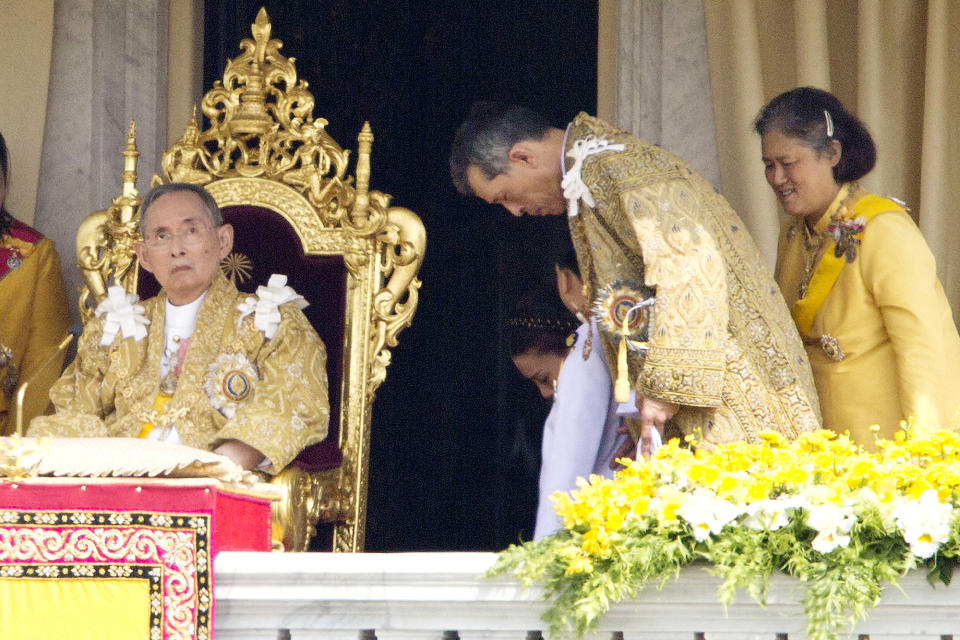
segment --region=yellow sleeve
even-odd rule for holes
[[[80,339],[76,357],[50,389],[50,397],[56,409],[56,413],[49,416],[39,416],[33,419],[28,430],[29,436],[82,437],[106,437],[112,435],[102,419],[113,410],[113,405],[105,406],[104,402],[108,395],[104,380],[108,360],[107,349],[98,345],[102,332],[102,317],[88,322]]]
[[[255,361],[260,377],[250,397],[220,429],[214,447],[224,440],[233,439],[239,440],[263,453],[271,463],[270,473],[278,473],[305,447],[326,438],[329,419],[325,347],[305,316],[293,305],[283,305],[281,309],[282,319],[276,334],[264,343]],[[251,317],[244,322],[253,322]]]
[[[941,385],[960,386],[960,380],[948,379],[951,370],[944,355],[957,352],[956,344],[946,345],[945,340],[958,340],[947,300],[937,277],[934,257],[918,228],[906,213],[890,212],[878,215],[868,223],[864,233],[859,264],[866,288],[873,296],[881,315],[895,355],[902,416],[913,416],[919,424],[936,428],[945,426],[945,418],[938,407],[938,390]]]
[[[69,326],[69,314],[64,282],[60,270],[60,261],[53,242],[45,238],[39,241],[34,252],[27,260],[37,260],[38,267],[32,306],[31,317],[24,319],[27,325],[28,336],[20,377],[21,381],[29,380],[36,372],[38,376],[31,381],[24,403],[24,425],[28,424],[32,418],[45,412],[49,404],[48,391],[61,373],[63,362],[63,354],[38,372],[38,368],[53,352],[66,334]]]
[[[701,205],[696,187],[681,179],[665,179],[622,190],[613,184],[601,185],[597,193],[617,193],[616,202],[607,200],[605,205],[619,208],[615,213],[598,211],[598,215],[607,217],[614,229],[627,236],[627,242],[638,249],[642,259],[644,284],[654,289],[656,298],[649,327],[649,348],[634,385],[640,395],[685,406],[713,407],[722,405],[726,357],[724,346],[727,340],[728,311],[726,273],[723,259],[712,236],[700,223],[697,208]]]

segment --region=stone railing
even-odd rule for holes
[[[215,563],[215,640],[313,640],[317,639],[356,640],[535,640],[541,637],[543,604],[536,589],[524,590],[515,580],[482,578],[494,561],[494,553],[304,554],[221,552]],[[726,611],[715,600],[719,580],[698,566],[684,570],[678,580],[668,582],[660,592],[650,586],[629,602],[614,604],[591,639],[621,640],[802,640],[805,624],[797,581],[779,574],[771,580],[765,609],[757,605],[744,593]],[[901,580],[902,590],[888,588],[880,605],[847,637],[863,640],[960,640],[960,588],[930,587],[922,572],[915,572]]]

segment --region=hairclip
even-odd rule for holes
[[[824,115],[826,124],[826,133],[828,138],[832,138],[834,135],[834,126],[832,118],[828,110],[823,110]]]

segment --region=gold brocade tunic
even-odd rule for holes
[[[760,430],[771,429],[791,438],[821,426],[817,398],[808,360],[782,297],[743,222],[706,180],[674,155],[582,113],[569,126],[565,151],[590,134],[626,148],[587,156],[580,173],[596,204],[592,208],[582,201],[579,215],[569,220],[582,274],[592,299],[602,288],[619,281],[633,281],[655,290],[656,299],[649,328],[649,348],[645,356],[629,354],[630,377],[639,395],[681,405],[672,422],[685,434],[701,430],[706,444],[738,440],[756,441]],[[603,338],[609,362],[616,362],[616,346],[608,333]]]
[[[329,417],[324,345],[302,312],[293,303],[280,306],[281,321],[275,335],[269,339],[254,324],[254,315],[248,315],[238,324],[238,305],[246,296],[218,273],[201,305],[176,389],[163,414],[176,417],[173,423],[184,445],[211,450],[227,439],[237,439],[261,451],[272,464],[265,470],[274,474],[284,467],[306,446],[321,441],[326,435]],[[76,358],[50,392],[58,413],[33,420],[29,435],[137,437],[145,423],[163,424],[152,411],[161,380],[159,374],[164,345],[165,293],[143,302],[149,323],[147,337],[138,341],[118,333],[109,347],[100,346],[105,315],[94,319],[85,327]],[[233,411],[216,408],[223,403],[229,375],[239,361],[254,368],[256,379],[248,375],[249,395],[232,404]]]
[[[960,407],[960,341],[946,296],[937,277],[934,257],[911,216],[890,200],[891,210],[874,215],[866,224],[853,262],[845,264],[815,317],[809,335],[805,337],[826,427],[840,431],[849,430],[854,441],[870,446],[874,439],[869,425],[879,424],[881,437],[890,437],[903,419],[913,416],[918,423],[933,428],[946,427]],[[852,184],[844,187],[811,233],[801,218],[786,226],[780,238],[776,276],[788,304],[792,306],[823,253],[833,245],[828,241],[817,247],[840,206],[848,208],[850,218],[858,216],[858,204],[868,193]],[[821,336],[832,336],[843,357],[837,361],[822,346]]]
[[[9,269],[4,265],[5,274],[0,277],[0,342],[12,351],[19,384],[33,377],[42,363],[57,347],[66,334],[69,324],[69,314],[64,283],[60,269],[60,259],[51,240],[41,237],[31,246],[32,251],[17,268]],[[62,371],[63,355],[37,374],[29,386],[25,397],[23,423],[25,427],[34,416],[42,414],[49,405],[48,391]],[[12,434],[14,414],[13,410],[14,394],[11,388],[9,393],[0,390],[0,435]],[[13,223],[19,228],[30,229],[18,222]],[[5,252],[0,251],[0,259],[7,260]]]

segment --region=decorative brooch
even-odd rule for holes
[[[848,263],[852,263],[856,257],[856,246],[861,243],[860,236],[864,230],[867,221],[865,217],[861,216],[851,219],[841,217],[840,213],[845,212],[845,209],[841,209],[828,226],[827,231],[835,242],[834,254],[836,258],[844,257]]]
[[[238,353],[222,354],[210,365],[204,384],[204,389],[212,406],[229,419],[235,417],[237,410],[241,404],[253,391],[259,379],[256,367],[245,355]]]
[[[310,304],[290,287],[286,286],[287,276],[280,274],[272,274],[266,287],[262,285],[257,288],[257,297],[249,296],[237,306],[241,313],[237,320],[237,328],[246,316],[254,313],[254,326],[263,332],[267,339],[272,339],[276,333],[281,320],[279,309],[280,305],[287,303],[295,303],[301,310]]]
[[[106,314],[100,346],[110,346],[118,332],[122,332],[124,338],[133,337],[135,341],[142,340],[147,334],[146,326],[151,322],[145,317],[144,308],[135,294],[128,294],[122,286],[113,285],[108,288],[108,296],[97,307],[95,311],[95,317]]]
[[[821,347],[829,359],[839,362],[844,359],[845,355],[837,339],[833,336],[829,334],[825,334],[820,337]]]
[[[627,345],[634,351],[641,351],[645,349],[648,335],[648,327],[655,298],[652,296],[644,297],[641,287],[632,282],[617,281],[601,289],[595,301],[593,314],[597,319],[601,330],[614,337],[619,336],[626,338]]]

